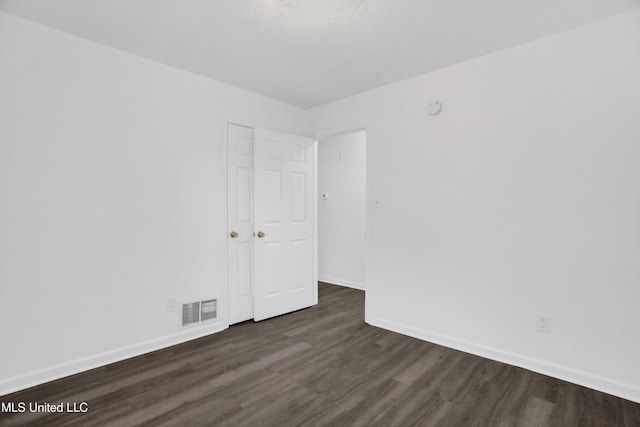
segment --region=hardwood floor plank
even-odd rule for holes
[[[530,427],[543,427],[549,425],[549,419],[554,407],[554,404],[543,399],[533,396],[529,396],[523,409],[521,414],[518,419],[517,427],[521,427],[525,426]]]
[[[411,385],[416,381],[433,370],[434,368],[441,360],[440,356],[445,354],[444,348],[434,346],[429,348],[424,352],[420,353],[418,357],[410,365],[404,369],[399,374],[394,376],[395,380],[407,385]]]
[[[321,283],[319,287],[319,305],[262,322],[244,322],[219,333],[28,389],[2,398],[2,402],[89,402],[89,412],[85,414],[46,413],[0,414],[0,426],[213,426],[465,426],[640,426],[640,404],[632,402],[519,368],[436,345],[367,325],[364,321],[364,292]]]

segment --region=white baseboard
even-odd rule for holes
[[[366,290],[366,286],[364,284],[356,282],[322,275],[318,275],[318,279],[319,281],[336,285],[352,288],[360,290]]]
[[[212,334],[227,329],[227,325],[215,323],[206,326],[192,327],[174,334],[132,345],[65,363],[56,365],[26,374],[21,375],[0,381],[0,396],[5,395],[54,380],[130,358]]]
[[[366,322],[371,325],[461,351],[487,358],[519,367],[593,389],[629,400],[640,403],[640,387],[632,384],[620,382],[563,366],[517,354],[504,351],[448,336],[435,333],[403,324],[373,316],[367,316]]]

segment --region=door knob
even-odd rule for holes
[[[232,238],[236,238],[238,237],[238,233],[235,231],[231,231],[229,235]]]
[[[258,239],[259,238],[261,238],[265,237],[265,233],[261,231],[260,230],[257,234]]]

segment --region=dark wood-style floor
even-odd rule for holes
[[[3,397],[2,402],[88,402],[89,410],[86,414],[0,414],[0,426],[30,425],[198,426],[317,426],[466,426],[640,426],[640,404],[635,403],[522,369],[425,342],[367,325],[363,321],[364,294],[360,291],[320,283],[320,305],[259,323],[245,322],[220,333],[56,381]]]

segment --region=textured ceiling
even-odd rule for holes
[[[1,10],[101,43],[300,106],[311,107],[570,28],[640,6],[639,0],[267,0],[0,0]]]

